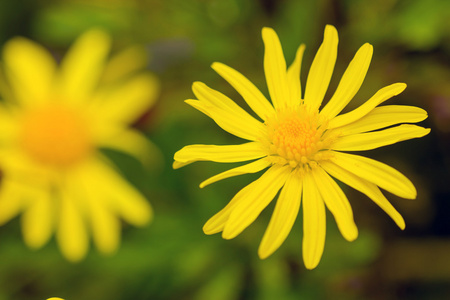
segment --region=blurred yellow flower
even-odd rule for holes
[[[46,299],[48,300],[64,300],[64,299],[57,297],[53,297],[51,298]]]
[[[22,212],[21,223],[24,240],[29,247],[38,248],[45,245],[54,232],[63,255],[70,261],[78,261],[84,257],[89,247],[89,233],[101,253],[113,253],[120,243],[120,217],[137,227],[149,222],[152,216],[152,210],[147,200],[120,176],[110,161],[99,151],[100,147],[112,148],[146,160],[153,147],[150,141],[128,126],[154,103],[158,89],[157,80],[147,72],[141,72],[145,63],[143,52],[136,48],[130,48],[108,59],[111,46],[111,41],[108,35],[98,30],[91,30],[82,35],[74,44],[58,67],[48,51],[39,45],[24,38],[14,38],[5,44],[3,54],[3,76],[0,81],[4,101],[0,103],[0,168],[3,172],[2,185],[0,191],[0,224],[4,223]]]
[[[341,152],[367,150],[426,135],[430,130],[415,125],[405,124],[393,126],[402,123],[415,123],[427,118],[427,112],[417,107],[394,105],[376,107],[381,103],[402,92],[407,86],[403,83],[396,83],[382,89],[355,110],[339,115],[360,88],[367,72],[373,52],[372,46],[366,43],[358,51],[345,72],[333,96],[323,108],[319,110],[328,87],[337,56],[338,34],[333,26],[328,25],[325,29],[324,40],[314,59],[307,78],[305,94],[301,94],[300,71],[304,45],[299,47],[293,64],[287,69],[280,42],[274,30],[266,27],[261,31],[265,47],[264,68],[272,105],[250,81],[237,71],[220,63],[214,63],[211,67],[239,92],[250,107],[263,122],[257,120],[224,95],[200,82],[193,83],[193,92],[199,100],[185,100],[188,104],[209,116],[223,129],[234,135],[249,141],[239,145],[188,145],[174,154],[174,169],[197,161],[232,162],[255,161],[219,174],[201,183],[200,188],[228,177],[257,172],[269,168],[261,177],[238,192],[225,208],[212,217],[202,228],[207,235],[222,232],[222,238],[232,239],[250,225],[281,189],[273,214],[258,251],[260,257],[264,259],[273,253],[287,238],[299,211],[301,199],[303,199],[303,257],[306,268],[311,269],[316,267],[322,256],[325,240],[325,206],[331,211],[344,238],[350,241],[357,239],[358,231],[353,219],[352,209],[345,195],[333,177],[365,194],[377,204],[403,229],[405,225],[403,218],[380,192],[380,187],[400,197],[411,199],[416,198],[416,189],[406,177],[391,167],[377,161],[362,156]]]

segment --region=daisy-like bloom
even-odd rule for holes
[[[0,191],[0,224],[4,223],[21,213],[21,225],[25,243],[33,249],[45,245],[54,232],[63,255],[70,261],[77,261],[83,258],[88,251],[90,235],[100,252],[107,254],[115,251],[120,244],[121,219],[139,227],[150,222],[152,210],[147,200],[133,187],[122,178],[112,164],[100,151],[100,147],[111,148],[134,155],[145,160],[152,145],[149,140],[128,126],[148,109],[155,100],[158,89],[156,77],[142,70],[146,65],[145,50],[133,46],[108,59],[111,46],[110,36],[99,30],[91,30],[82,35],[73,45],[59,66],[47,50],[30,40],[18,37],[6,42],[3,52],[3,76],[0,81],[3,100],[0,104],[0,167],[3,176]]]
[[[223,238],[232,239],[250,225],[281,190],[269,224],[263,237],[258,252],[262,260],[270,255],[281,245],[288,235],[298,214],[301,201],[303,206],[303,260],[308,269],[314,269],[321,259],[325,241],[325,206],[331,211],[344,238],[351,241],[357,238],[358,232],[353,219],[352,209],[345,195],[333,177],[365,194],[378,205],[403,229],[405,225],[404,220],[380,191],[380,187],[400,197],[411,199],[416,198],[416,189],[406,177],[391,167],[377,161],[361,156],[343,152],[368,150],[426,135],[430,130],[410,124],[424,120],[428,116],[425,111],[417,107],[394,105],[376,107],[381,103],[402,92],[407,86],[403,83],[396,83],[383,88],[359,107],[347,113],[339,114],[358,91],[366,75],[373,52],[372,46],[366,43],[357,52],[344,74],[332,98],[320,109],[331,78],[337,56],[338,34],[333,26],[328,25],[325,29],[324,40],[312,63],[303,95],[299,78],[304,45],[299,46],[294,62],[287,68],[278,36],[271,28],[263,28],[262,35],[265,47],[264,66],[266,79],[272,103],[246,78],[235,70],[221,63],[214,63],[211,67],[233,86],[262,121],[256,119],[241,108],[229,98],[199,82],[193,83],[193,92],[199,100],[186,100],[187,103],[210,117],[225,131],[248,141],[238,145],[192,145],[184,147],[174,155],[174,169],[198,161],[210,161],[228,163],[255,160],[249,163],[214,176],[201,183],[201,188],[219,180],[238,175],[257,172],[268,168],[262,176],[239,191],[227,205],[204,225],[203,229],[206,234],[222,233]]]

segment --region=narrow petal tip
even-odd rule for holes
[[[184,166],[185,165],[177,161],[174,161],[172,165],[173,170],[174,169],[178,169]]]
[[[357,239],[359,232],[358,234],[358,230],[356,226],[353,226],[355,227],[345,233],[345,236],[343,233],[343,237],[348,241],[351,242]]]
[[[360,47],[366,50],[366,51],[370,52],[371,56],[373,53],[373,47],[370,43],[366,43],[364,44]]]
[[[215,70],[217,70],[215,69],[223,65],[222,63],[218,62],[214,62],[211,64],[211,68]]]
[[[226,240],[230,240],[234,238],[235,236],[228,235],[224,235],[222,232],[222,238]]]
[[[203,84],[202,82],[198,81],[194,81],[192,84],[192,90],[196,90],[199,86]]]
[[[337,30],[333,25],[327,24],[325,27],[324,33],[325,35],[330,34],[337,36],[338,34]]]
[[[263,35],[270,32],[274,32],[273,28],[269,27],[263,27],[262,29],[262,33]]]
[[[207,222],[203,227],[202,229],[204,233],[204,234],[209,235],[213,234],[213,232],[212,232],[210,227]]]
[[[263,249],[262,250],[261,245],[258,250],[258,255],[261,260],[263,260],[267,258],[271,255],[271,253],[265,249]]]
[[[319,262],[320,261],[314,262],[315,261],[304,260],[304,264],[306,269],[311,270],[315,269],[317,266]]]
[[[396,83],[392,85],[395,85],[395,89],[397,90],[393,91],[394,96],[395,96],[401,93],[406,89],[407,85],[406,83]]]

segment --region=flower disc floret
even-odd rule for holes
[[[66,167],[78,162],[87,157],[92,149],[92,144],[87,125],[83,117],[76,111],[67,107],[58,105],[50,105],[28,111],[23,117],[20,135],[20,144],[29,157],[41,163],[58,167]]]
[[[267,121],[267,125],[270,157],[273,163],[284,165],[288,164],[293,168],[300,167],[302,168],[306,166],[313,167],[317,166],[318,161],[329,158],[327,148],[333,139],[325,135],[327,121],[320,118],[318,112],[310,113],[303,105],[294,110],[289,110],[278,112],[277,115]]]

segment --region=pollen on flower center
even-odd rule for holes
[[[57,167],[66,167],[78,162],[87,156],[91,150],[92,146],[88,128],[83,116],[78,112],[67,107],[54,105],[38,108],[30,111],[25,114],[22,121],[19,142],[24,151],[33,159],[42,163]]]
[[[272,118],[267,122],[270,156],[274,163],[283,164],[290,164],[293,168],[297,167],[308,166],[312,167],[316,166],[318,161],[329,158],[329,154],[326,150],[330,142],[331,138],[325,137],[326,126],[326,122],[320,119],[318,113],[311,113],[306,110],[304,106],[300,106],[296,111],[287,111],[279,112],[276,117]]]

